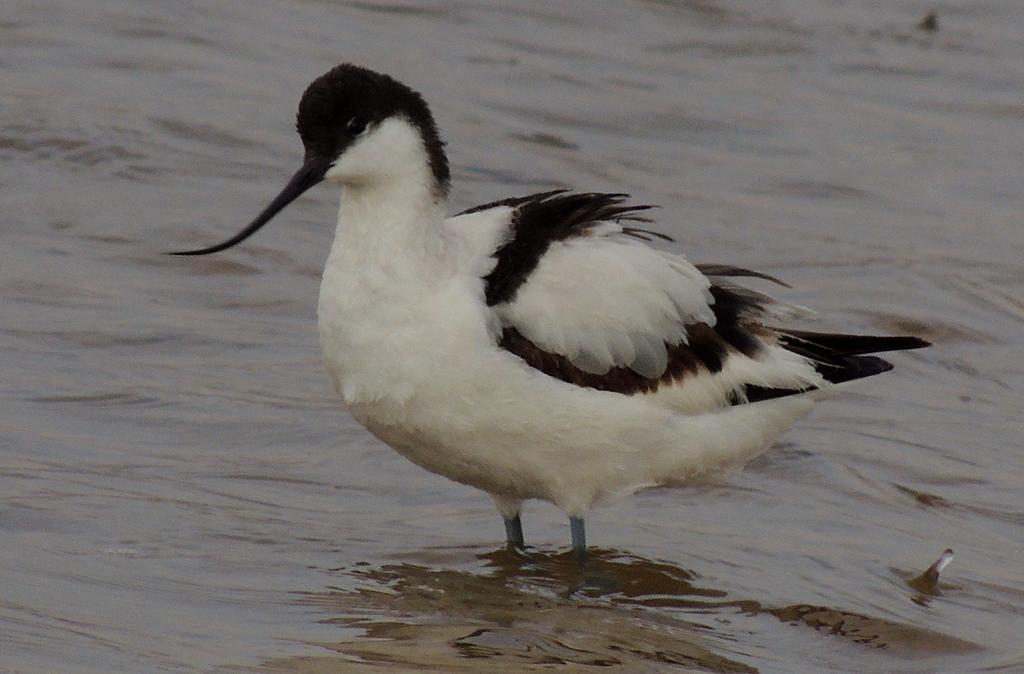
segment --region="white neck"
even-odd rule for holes
[[[421,282],[449,271],[447,242],[443,235],[446,201],[437,188],[420,135],[404,118],[389,119],[348,150],[327,174],[327,179],[343,185],[336,234],[328,261],[328,271],[339,265],[372,265],[395,280],[419,277]]]
[[[407,368],[393,366],[397,345],[419,340],[423,329],[415,317],[425,304],[424,298],[448,285],[443,282],[457,273],[454,251],[444,233],[445,201],[436,188],[421,138],[407,123],[392,124],[390,120],[349,149],[327,174],[327,179],[343,186],[337,229],[324,272],[318,306],[320,341],[335,386],[348,403],[385,400],[401,401],[411,395],[415,384]]]

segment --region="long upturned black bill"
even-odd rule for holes
[[[211,254],[222,251],[235,245],[248,238],[274,217],[278,213],[307,190],[322,181],[326,172],[330,166],[330,161],[315,158],[306,160],[303,165],[294,175],[286,186],[279,194],[250,224],[237,234],[223,242],[206,248],[184,251],[176,251],[167,254],[173,255],[192,256]]]

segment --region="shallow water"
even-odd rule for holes
[[[1024,283],[1021,174],[1024,73],[1023,10],[1012,0],[952,3],[850,1],[551,3],[260,1],[8,1],[0,9],[0,293],[0,671],[485,671],[542,668],[558,671],[905,672],[1024,670],[1024,515],[1022,461]],[[934,340],[935,348],[893,356],[897,369],[825,404],[744,471],[689,490],[653,490],[593,512],[588,521],[595,559],[583,575],[566,558],[567,526],[551,506],[536,503],[526,510],[527,558],[501,551],[502,526],[486,496],[416,469],[369,436],[342,411],[320,366],[313,309],[336,202],[331,189],[316,190],[244,246],[217,257],[182,260],[158,252],[217,241],[249,221],[296,167],[302,153],[292,129],[295,104],[307,81],[343,59],[384,70],[424,91],[450,144],[456,208],[554,185],[632,192],[639,201],[661,204],[659,224],[693,260],[753,266],[793,283],[785,298],[820,311],[816,329],[911,332]],[[910,582],[948,546],[957,554],[935,588]],[[932,6],[938,8],[939,32],[914,27]]]

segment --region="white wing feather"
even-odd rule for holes
[[[553,243],[511,301],[494,307],[504,326],[511,326],[543,350],[565,356],[578,368],[591,374],[606,374],[612,366],[627,367],[651,379],[663,375],[668,361],[666,346],[689,342],[685,325],[697,323],[715,324],[709,280],[682,257],[660,252],[625,234],[620,226],[609,222],[586,236]]]

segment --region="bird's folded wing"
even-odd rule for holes
[[[729,284],[725,276],[765,276],[735,267],[710,265],[707,275],[680,256],[655,249],[646,244],[656,233],[630,225],[639,210],[623,205],[623,195],[545,193],[534,202],[504,203],[499,207],[511,210],[509,231],[494,252],[495,266],[485,278],[485,295],[500,324],[499,345],[543,373],[576,385],[628,394],[657,393],[660,399],[679,398],[681,388],[689,391],[672,406],[695,412],[745,400],[744,393],[747,384],[805,390],[823,381],[806,359],[776,346],[776,334],[761,324],[773,301],[769,297]]]

